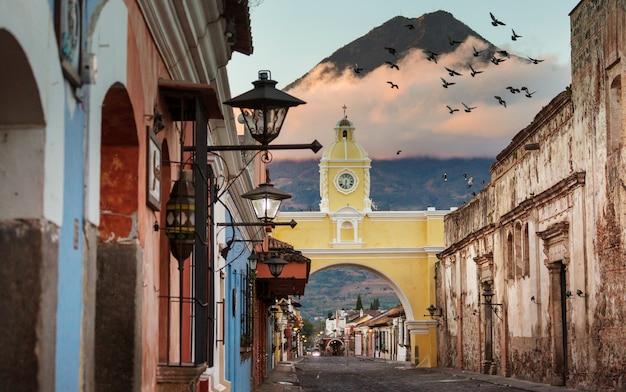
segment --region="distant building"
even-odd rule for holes
[[[439,320],[439,356],[441,365],[595,390],[624,390],[626,382],[626,238],[626,133],[624,125],[625,104],[622,77],[625,70],[621,55],[626,53],[626,5],[624,1],[600,1],[582,0],[571,13],[572,86],[557,96],[539,112],[531,124],[517,134],[497,158],[491,169],[491,182],[474,199],[445,218],[446,249],[441,253],[437,273],[437,306],[433,316]]]

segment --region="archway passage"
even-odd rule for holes
[[[0,74],[0,185],[0,246],[2,250],[0,275],[0,345],[3,351],[0,357],[0,384],[4,390],[19,391],[47,391],[54,389],[54,356],[56,316],[58,244],[59,227],[45,218],[43,206],[44,192],[44,169],[45,119],[37,83],[25,52],[16,38],[6,30],[0,28],[0,56],[4,70]]]
[[[138,357],[140,352],[139,341],[138,306],[140,302],[139,278],[141,254],[137,236],[138,178],[139,146],[131,102],[126,89],[117,83],[109,89],[102,105],[102,127],[100,193],[100,222],[97,249],[96,321],[95,332],[95,378],[97,391],[124,390],[133,390],[137,375]]]

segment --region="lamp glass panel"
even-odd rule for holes
[[[281,275],[284,265],[282,264],[268,264],[269,269],[272,276],[277,277]]]
[[[256,215],[258,219],[265,220],[271,220],[275,218],[279,209],[281,202],[280,200],[275,200],[265,197],[260,199],[252,200],[252,204]]]

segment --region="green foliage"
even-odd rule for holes
[[[370,303],[370,310],[379,310],[380,308],[380,302],[378,298],[376,298],[371,302]]]
[[[355,309],[358,310],[362,310],[363,308],[362,299],[360,293],[357,298]]]
[[[315,328],[312,322],[307,319],[303,320],[302,332],[303,336],[309,338],[314,334],[314,330]]]

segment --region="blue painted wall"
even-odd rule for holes
[[[226,379],[230,381],[233,391],[242,392],[251,391],[252,366],[252,351],[242,354],[240,347],[242,312],[245,299],[241,294],[242,290],[242,281],[241,276],[246,274],[249,254],[248,244],[241,242],[233,242],[227,257],[227,265],[225,269],[225,333]],[[227,226],[226,231],[226,240],[233,238],[242,239],[239,230]],[[227,222],[232,220],[228,215]],[[233,288],[235,293],[233,297]]]
[[[57,391],[78,391],[79,385],[80,355],[83,294],[82,290],[83,282],[83,209],[84,138],[85,114],[77,105],[72,115],[66,106],[65,121],[65,139],[63,221],[60,236],[58,271],[57,323],[56,342],[56,373],[55,382]]]
[[[86,117],[85,104],[77,102],[70,88],[66,88],[65,93],[64,174],[63,218],[59,243],[58,282],[55,370],[55,389],[59,391],[70,392],[79,390],[81,358],[82,315],[83,311],[83,280],[85,263],[90,261],[84,259],[84,185]],[[89,29],[88,23],[90,14],[101,0],[86,0],[83,16],[83,49],[86,45],[86,36]],[[51,16],[54,12],[54,0],[49,0]],[[90,87],[86,85],[83,86],[84,92]]]

